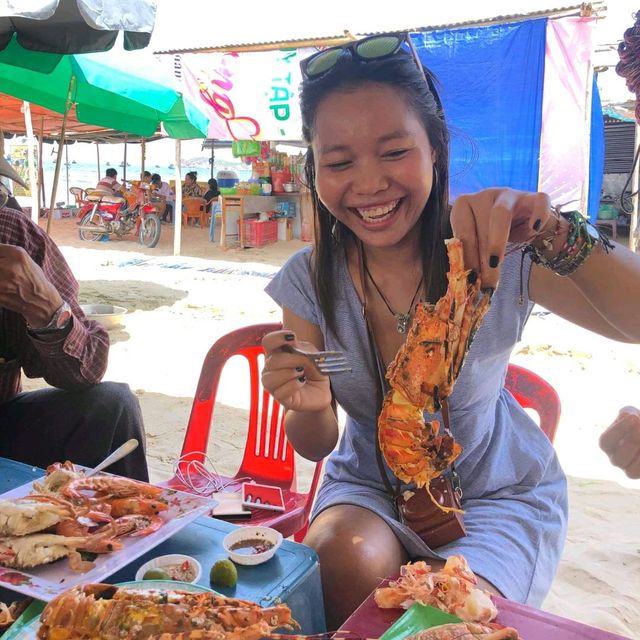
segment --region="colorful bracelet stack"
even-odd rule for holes
[[[600,243],[607,253],[615,247],[607,237],[585,219],[580,212],[576,211],[558,213],[569,222],[569,227],[567,238],[560,251],[553,258],[548,258],[536,247],[528,244],[522,251],[530,255],[533,262],[551,270],[559,276],[568,276],[575,272],[585,261],[592,252],[595,245]]]

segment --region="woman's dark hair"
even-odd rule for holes
[[[315,184],[315,166],[311,143],[318,109],[325,98],[336,91],[345,92],[356,90],[366,83],[386,84],[403,94],[408,104],[421,120],[436,156],[432,188],[419,223],[424,278],[427,300],[434,302],[442,296],[446,289],[447,258],[444,239],[449,236],[449,134],[445,121],[433,74],[425,68],[428,81],[427,85],[412,56],[403,50],[385,59],[361,61],[345,53],[330,71],[316,79],[306,79],[302,82],[300,99],[303,127],[303,136],[308,146],[305,165],[306,182],[311,191],[315,214],[315,243],[313,265],[313,277],[316,293],[330,329],[336,334],[336,321],[334,311],[335,290],[333,256],[337,248],[345,246],[345,241],[356,238],[350,229],[335,218],[318,197]]]
[[[197,181],[197,172],[193,171],[191,171],[186,173],[186,177],[188,177],[195,181]]]
[[[151,183],[160,185],[162,181],[160,174],[155,173],[151,175]]]
[[[108,168],[106,171],[106,176],[109,177],[115,178],[117,175],[117,170],[113,168]]]
[[[210,178],[208,181],[208,185],[210,190],[214,193],[214,196],[218,196],[220,194],[217,180],[214,178]]]
[[[142,177],[145,178],[151,178],[152,174],[148,171],[146,170],[142,172]]]

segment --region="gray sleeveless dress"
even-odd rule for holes
[[[533,305],[528,298],[529,259],[525,260],[522,282],[525,304],[520,304],[520,253],[505,257],[499,286],[467,357],[449,402],[452,432],[464,449],[456,464],[464,492],[463,505],[467,536],[434,550],[398,521],[397,511],[381,479],[375,455],[376,414],[375,399],[376,369],[370,353],[361,306],[342,252],[335,256],[336,299],[336,316],[340,343],[328,328],[315,295],[310,268],[311,247],[294,254],[265,289],[278,304],[321,328],[327,349],[345,349],[354,372],[332,376],[334,397],[348,415],[339,445],[327,460],[324,479],[319,490],[312,517],[335,504],[352,504],[367,508],[384,518],[413,559],[424,557],[443,558],[453,554],[464,554],[473,570],[490,581],[508,598],[538,607],[550,588],[563,547],[567,516],[567,483],[549,440],[503,386],[510,354],[521,333]],[[426,419],[442,418],[425,414]]]

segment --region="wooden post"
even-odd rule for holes
[[[39,148],[38,159],[38,215],[41,208],[44,209],[46,206],[46,201],[43,166],[43,146],[44,142],[43,138],[44,134],[44,118],[42,116],[40,130],[38,137],[38,142]]]
[[[51,223],[53,218],[57,192],[62,156],[62,150],[65,143],[65,138],[68,115],[72,105],[72,98],[75,85],[75,78],[73,75],[70,81],[68,95],[63,118],[57,155],[49,208],[46,231],[50,235]]]
[[[126,180],[127,172],[127,137],[125,134],[124,147],[124,158],[123,165],[124,163],[122,180],[123,184]]]
[[[146,145],[144,137],[141,142],[141,171],[140,180],[142,180],[142,174],[143,176],[145,170],[146,150]]]
[[[99,142],[96,142],[97,163],[98,179],[98,183],[101,179],[101,172],[100,155],[100,151]]]
[[[66,180],[66,188],[65,201],[65,205],[68,205],[69,189],[69,167],[68,150],[68,146],[65,141],[65,158]]]
[[[174,249],[173,254],[177,256],[181,255],[181,240],[182,218],[182,196],[181,173],[181,141],[176,138],[175,145],[175,196],[174,219]]]
[[[36,167],[34,162],[35,154],[35,144],[30,106],[29,101],[23,101],[23,110],[25,125],[25,129],[27,137],[27,154],[28,160],[29,180],[31,192],[31,218],[34,223],[38,225],[39,213],[39,205],[38,184],[36,174]]]

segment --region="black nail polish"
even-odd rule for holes
[[[495,255],[491,255],[489,261],[489,265],[491,268],[495,268],[498,266],[499,262],[499,257]]]
[[[533,228],[535,231],[539,231],[542,223],[542,221],[541,219],[537,219],[534,223],[533,226]]]
[[[301,383],[305,383],[306,381],[306,376],[303,375],[298,378],[298,381]]]
[[[296,371],[300,373],[302,373],[304,371],[304,367],[300,366],[299,366],[295,368]]]
[[[477,273],[475,270],[471,270],[468,275],[467,280],[469,284],[474,284],[477,280]]]
[[[294,341],[295,339],[295,335],[293,334],[286,334],[285,333],[284,338],[286,341]]]

